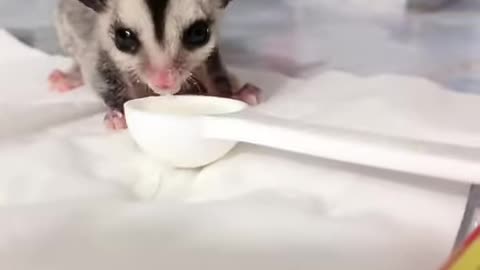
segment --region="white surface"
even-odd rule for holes
[[[101,106],[98,100],[85,89],[62,95],[48,94],[45,79],[52,67],[66,64],[63,59],[49,57],[23,49],[2,34],[0,44],[8,56],[0,65],[2,111],[0,121],[0,161],[2,172],[0,183],[0,199],[3,205],[0,215],[0,269],[23,269],[188,269],[192,267],[206,269],[435,269],[448,255],[461,219],[467,187],[442,181],[357,167],[243,145],[239,147],[225,159],[200,171],[172,170],[150,162],[139,152],[126,133],[112,134],[103,130]],[[257,110],[266,114],[316,123],[353,127],[382,134],[391,134],[479,147],[478,122],[473,121],[478,113],[478,98],[448,91],[422,79],[388,75],[366,79],[339,72],[323,74],[311,71],[309,78],[295,79],[271,73],[252,71],[238,73],[269,91],[269,100]],[[13,47],[18,58],[8,49]]]

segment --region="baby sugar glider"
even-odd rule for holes
[[[114,130],[126,128],[123,112],[123,106],[126,101],[151,95],[202,94],[240,99],[252,105],[259,103],[259,89],[248,83],[241,87],[227,70],[222,61],[218,46],[218,25],[221,14],[231,0],[59,0],[55,14],[55,24],[60,45],[66,53],[74,59],[74,65],[67,71],[55,70],[50,74],[49,81],[52,90],[62,92],[69,91],[86,83],[92,87],[103,100],[108,109],[105,119],[106,126]]]

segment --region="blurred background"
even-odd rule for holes
[[[234,0],[227,11],[223,27],[223,42],[222,47],[227,61],[239,66],[266,66],[291,76],[306,76],[315,69],[340,69],[364,75],[386,73],[415,74],[429,78],[445,85],[454,90],[476,94],[480,93],[480,0],[278,0]],[[52,25],[52,12],[56,1],[50,0],[0,0],[0,27],[6,28],[26,43],[50,53],[59,53]]]

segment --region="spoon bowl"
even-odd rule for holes
[[[237,100],[214,97],[181,95],[183,96],[170,96],[150,97],[132,100],[125,104],[125,116],[130,134],[144,152],[164,163],[181,168],[192,168],[205,166],[224,156],[238,143],[233,140],[209,138],[205,136],[205,122],[209,116],[222,116],[241,112],[249,106],[245,103]]]

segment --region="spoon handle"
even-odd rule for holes
[[[457,181],[466,182],[480,183],[480,152],[478,148],[474,148],[401,138],[390,137],[369,133],[331,127],[307,124],[299,121],[291,121],[247,111],[229,116],[209,116],[204,119],[205,135],[209,138],[221,139],[249,143],[322,158],[402,172]]]

